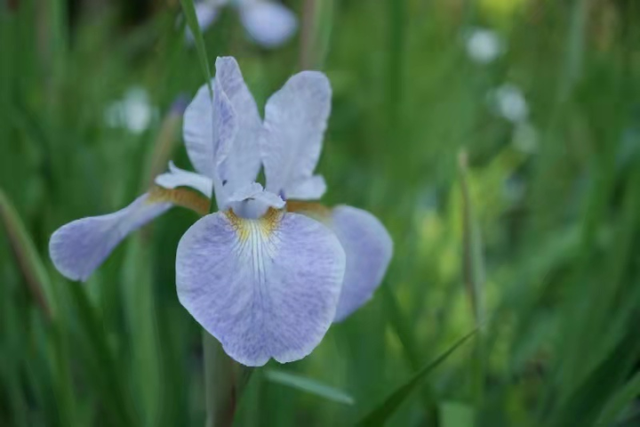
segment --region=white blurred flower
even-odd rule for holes
[[[536,152],[538,147],[538,133],[535,127],[530,123],[526,121],[518,123],[515,127],[512,142],[513,146],[522,153],[528,154],[532,154]]]
[[[202,0],[195,5],[198,22],[203,32],[216,21],[220,8],[229,5],[234,7],[239,11],[241,21],[250,37],[259,44],[267,48],[274,48],[284,43],[293,35],[297,28],[298,22],[293,12],[281,4],[271,0]],[[188,42],[193,43],[193,35],[187,27],[186,37]]]
[[[470,31],[466,37],[466,46],[467,52],[471,59],[478,63],[487,64],[498,58],[504,52],[504,43],[497,33],[489,29],[477,28]]]
[[[125,128],[132,132],[137,134],[146,130],[154,117],[158,115],[157,109],[151,105],[147,92],[144,88],[137,86],[133,86],[127,91],[123,99],[114,102],[108,106],[105,112],[105,121],[110,127],[119,128]]]
[[[529,107],[523,94],[519,87],[510,83],[506,83],[490,92],[489,96],[489,100],[497,114],[514,123],[519,123],[527,120],[529,112]]]

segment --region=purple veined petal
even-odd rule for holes
[[[202,32],[206,31],[215,21],[218,16],[218,10],[222,5],[215,2],[207,1],[201,1],[194,4],[198,24]],[[191,45],[195,42],[193,34],[188,26],[185,27],[185,35],[187,43]]]
[[[336,322],[342,321],[369,300],[381,282],[385,274],[393,253],[393,243],[389,234],[381,222],[374,216],[366,211],[348,206],[341,205],[334,208],[331,214],[330,227],[335,233],[343,247],[346,255],[346,265],[344,281],[335,318]]]
[[[323,136],[326,128],[331,106],[331,88],[328,80],[323,73],[312,71],[303,71],[290,78],[285,85],[268,100],[265,110],[265,121],[260,150],[265,170],[267,190],[276,193],[283,191],[287,199],[291,190],[303,188],[306,182],[311,179],[320,155]],[[310,199],[309,195],[318,196],[318,191],[306,195],[305,199]],[[318,186],[312,189],[318,190]]]
[[[119,243],[130,233],[134,231],[171,208],[171,203],[161,201],[155,202],[148,194],[144,194],[126,207],[116,212],[105,215],[79,219],[65,225],[56,230],[51,237],[49,244],[49,253],[54,265],[59,272],[69,279],[85,281],[102,263]]]
[[[319,222],[301,215],[271,210],[264,217],[255,220],[241,219],[231,212],[211,214],[199,220],[185,234],[178,245],[176,265],[178,300],[208,332],[219,340],[227,354],[237,361],[248,366],[263,366],[271,357],[282,363],[301,359],[310,353],[320,342],[333,321],[344,274],[345,260],[344,251],[334,234]]]
[[[316,200],[320,199],[327,189],[326,183],[323,177],[319,175],[315,175],[309,178],[297,181],[295,184],[288,186],[285,195],[288,198],[298,200]]]
[[[213,103],[210,97],[207,85],[202,86],[185,112],[184,123],[184,137],[190,159],[196,171],[213,179],[219,201],[219,206],[223,206],[223,192],[227,194],[254,181],[260,167],[260,157],[258,141],[262,126],[256,104],[244,81],[237,63],[234,58],[224,57],[216,60],[216,75],[213,81],[214,96]],[[222,190],[222,181],[226,188]]]
[[[213,128],[213,106],[207,85],[203,85],[198,91],[192,101],[187,107],[185,111],[183,123],[183,135],[188,155],[195,170],[199,173],[209,177],[213,177],[215,164],[214,163]]]
[[[191,104],[186,108],[183,128],[184,138],[189,156],[196,170],[200,173],[212,179],[218,206],[225,207],[226,192],[223,186],[223,179],[219,173],[219,167],[230,154],[238,127],[238,120],[234,109],[225,92],[216,88],[213,94],[213,100],[210,99],[208,88],[205,84],[199,90]]]
[[[215,180],[217,173],[217,167],[228,155],[237,132],[237,117],[230,101],[224,91],[216,90],[214,81],[214,89],[213,100],[211,99],[207,85],[203,85],[185,111],[183,127],[183,132],[188,155],[196,171]]]
[[[254,1],[242,3],[240,7],[240,17],[244,26],[251,38],[261,45],[267,48],[274,48],[280,46],[290,38],[296,30],[298,25],[297,19],[291,10],[278,3],[270,1]]]
[[[234,109],[237,119],[237,132],[228,156],[220,166],[219,174],[231,191],[247,185],[255,180],[261,165],[258,141],[262,128],[262,121],[257,106],[253,97],[245,83],[238,64],[233,57],[221,57],[216,59],[216,72],[215,83],[216,89],[224,91]]]
[[[159,175],[155,178],[155,183],[160,186],[168,189],[172,189],[180,187],[189,187],[198,191],[210,199],[213,189],[213,182],[211,178],[200,174],[184,170],[176,167],[174,163],[170,161],[169,166],[169,171]]]

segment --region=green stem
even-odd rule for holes
[[[204,357],[206,402],[207,414],[206,427],[223,427],[232,426],[238,403],[253,370],[236,362],[225,353],[220,343],[207,332],[203,330],[203,345]]]

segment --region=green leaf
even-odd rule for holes
[[[473,427],[475,415],[473,407],[457,402],[443,402],[440,406],[440,427]]]
[[[50,352],[51,370],[55,380],[54,387],[60,422],[64,425],[75,425],[74,418],[74,407],[73,390],[68,362],[69,352],[65,333],[63,332],[64,320],[58,313],[58,304],[56,296],[46,269],[40,256],[20,217],[5,193],[0,188],[0,219],[5,228],[12,251],[34,301],[48,321],[49,333],[47,345]]]
[[[575,390],[564,405],[560,408],[555,419],[555,423],[545,424],[560,427],[571,425],[587,426],[593,425],[599,414],[603,408],[607,398],[612,395],[621,384],[636,360],[640,352],[640,342],[637,338],[637,334],[630,328],[628,333],[600,364],[596,366],[580,387]],[[630,325],[637,324],[638,317],[636,315]]]
[[[15,256],[18,265],[33,298],[35,302],[43,312],[46,317],[51,318],[55,318],[57,308],[48,276],[46,270],[38,253],[25,228],[23,223],[15,209],[3,191],[0,188],[0,218],[6,231],[11,248]]]
[[[81,344],[77,351],[83,357],[88,374],[102,402],[109,402],[109,410],[105,413],[112,425],[125,426],[140,425],[135,415],[129,388],[125,384],[125,376],[121,374],[121,367],[117,364],[114,352],[107,341],[105,329],[95,311],[82,286],[76,283],[70,286],[73,307],[77,310],[78,314],[80,330],[80,336],[75,339]]]
[[[197,53],[199,58],[202,69],[208,85],[211,97],[213,93],[211,85],[211,72],[207,57],[206,51],[202,34],[200,27],[198,23],[195,8],[192,0],[181,0],[182,7],[184,12],[187,23],[193,35]]]
[[[434,360],[426,365],[405,383],[397,389],[360,421],[357,425],[362,426],[382,426],[395,412],[399,407],[426,378],[434,370],[441,364],[455,351],[470,338],[476,334],[477,329],[475,329],[464,336],[455,343]]]
[[[277,370],[270,369],[265,371],[264,375],[269,381],[283,385],[316,395],[335,402],[350,405],[354,405],[354,400],[352,396],[345,392],[312,379],[300,376],[286,372]]]
[[[638,372],[619,390],[612,396],[605,406],[598,421],[597,425],[608,426],[613,425],[615,421],[619,418],[625,407],[631,403],[640,393],[640,372]]]

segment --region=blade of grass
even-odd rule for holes
[[[57,298],[44,265],[22,221],[12,204],[0,188],[0,217],[9,238],[9,242],[21,272],[32,296],[43,315],[49,322],[49,333],[48,350],[52,355],[50,368],[55,381],[55,393],[60,421],[62,425],[74,426],[74,402],[69,365],[69,355],[67,338],[63,328],[63,317],[59,315]]]
[[[188,26],[193,35],[194,41],[202,70],[206,79],[209,88],[210,96],[213,97],[213,93],[211,85],[211,71],[207,57],[203,36],[198,22],[193,0],[181,0],[181,4],[183,9]]]
[[[545,425],[561,427],[569,425],[589,426],[594,424],[608,397],[618,388],[640,354],[640,342],[637,338],[633,325],[637,325],[638,319],[637,314],[628,324],[627,333],[609,354],[589,375],[575,391],[555,415],[554,422]]]
[[[484,388],[484,332],[480,326],[484,319],[484,293],[485,271],[481,238],[471,199],[468,177],[467,152],[461,151],[459,155],[459,163],[460,183],[462,191],[463,229],[463,274],[476,326],[479,332],[476,341],[475,356],[471,361],[473,375],[472,390],[476,408],[482,408]]]
[[[57,307],[46,271],[34,246],[17,212],[1,188],[0,191],[0,219],[4,226],[12,250],[31,294],[34,300],[45,316],[49,319],[55,318],[57,313]]]
[[[116,362],[112,349],[107,342],[107,338],[93,307],[87,296],[83,287],[77,283],[70,286],[73,306],[77,309],[79,318],[80,334],[76,341],[83,344],[82,354],[90,371],[89,375],[103,402],[109,402],[109,409],[106,414],[113,424],[124,427],[131,427],[139,425],[132,407],[129,390],[124,383],[124,377]]]
[[[343,391],[324,384],[312,379],[307,378],[279,370],[269,369],[264,372],[265,377],[271,382],[287,386],[339,403],[349,405],[353,405],[355,402],[352,396]]]
[[[468,340],[477,333],[475,328],[473,331],[464,336],[445,351],[434,360],[425,366],[415,374],[405,383],[398,388],[364,417],[357,425],[360,426],[382,426],[397,410],[400,406],[411,394],[416,388],[420,386],[427,376],[445,361],[454,352]]]
[[[637,372],[624,386],[615,393],[605,405],[597,423],[600,426],[609,426],[614,424],[618,419],[623,410],[640,394],[640,372]]]

